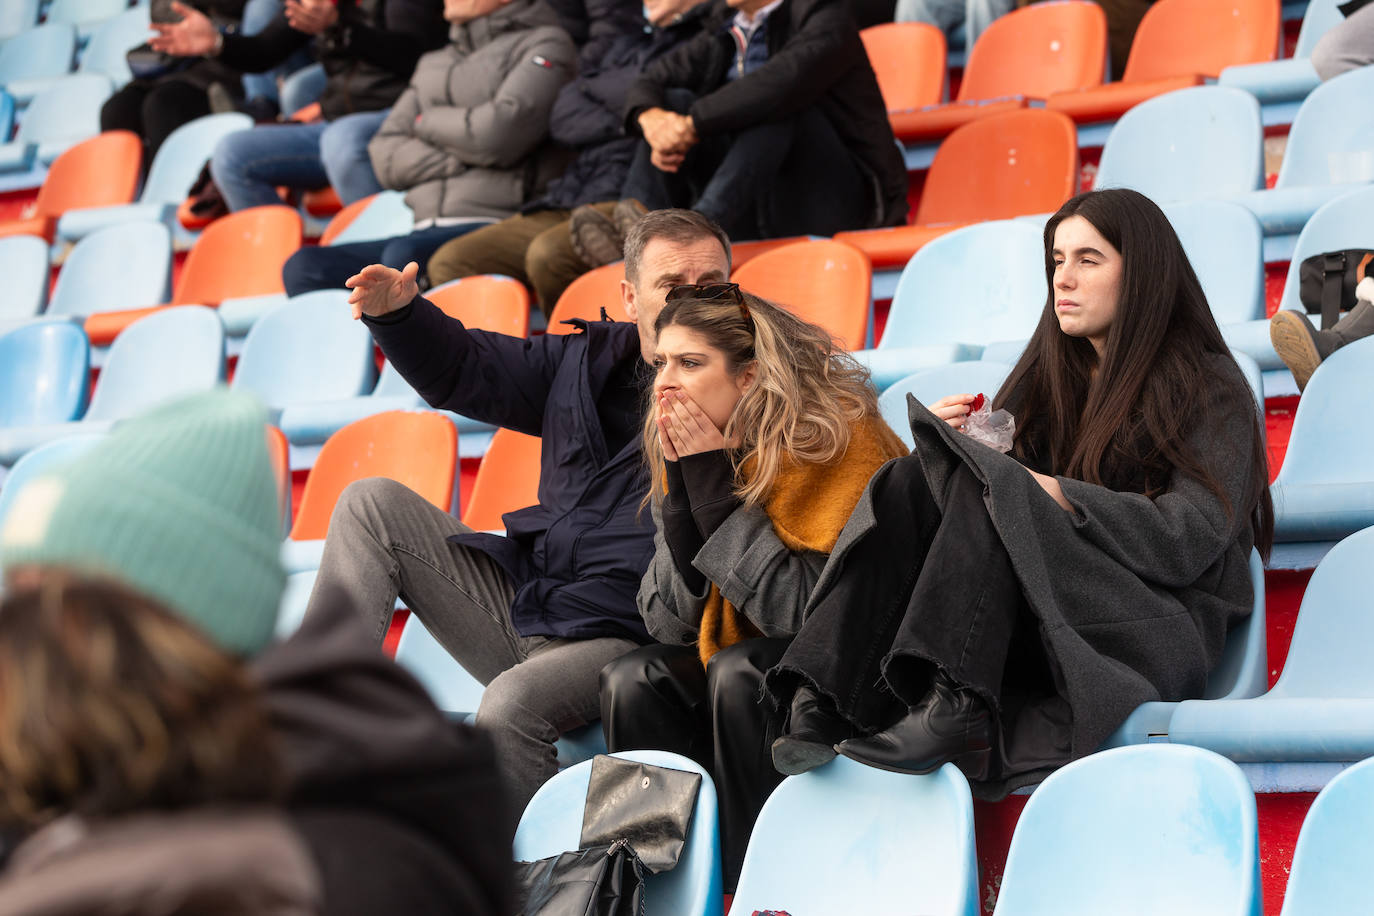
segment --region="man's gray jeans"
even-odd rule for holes
[[[397,595],[465,669],[486,686],[476,719],[494,741],[512,801],[522,809],[540,785],[557,772],[555,742],[561,734],[600,718],[598,676],[603,665],[638,646],[633,640],[617,638],[569,639],[519,636],[510,621],[509,608],[515,590],[502,569],[484,553],[447,542],[446,537],[471,530],[395,480],[375,478],[354,482],[342,493],[332,515],[321,567],[307,613],[312,613],[326,583],[344,588],[372,618],[378,643],[383,642]]]

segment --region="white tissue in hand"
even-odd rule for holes
[[[975,440],[1005,454],[1012,448],[1015,431],[1015,421],[1013,416],[1005,409],[991,410],[990,401],[986,401],[977,409],[968,415],[962,431]]]

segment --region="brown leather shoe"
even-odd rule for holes
[[[569,226],[571,246],[590,270],[622,259],[624,243],[622,234],[613,220],[590,205],[583,205],[574,209],[570,217]]]

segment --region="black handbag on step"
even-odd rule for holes
[[[583,849],[528,863],[517,863],[517,876],[523,896],[522,913],[543,916],[644,916],[643,866],[628,842],[619,840],[612,844]]]
[[[1374,260],[1374,250],[1350,249],[1315,255],[1302,260],[1299,270],[1299,298],[1308,314],[1321,314],[1321,326],[1323,330],[1330,329],[1337,322],[1340,312],[1352,308],[1356,302],[1356,285],[1366,275],[1367,265]]]

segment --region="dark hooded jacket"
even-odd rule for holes
[[[640,507],[649,483],[639,443],[645,385],[650,377],[635,323],[576,320],[577,333],[523,338],[467,329],[418,295],[409,306],[380,318],[365,318],[379,346],[401,374],[430,405],[542,438],[539,504],[503,515],[508,536],[474,533],[449,539],[487,553],[501,566],[515,587],[510,617],[520,635],[577,638],[612,636],[650,642],[635,601],[640,581],[654,552],[652,515]]]
[[[689,111],[698,134],[703,137],[736,132],[770,120],[787,118],[816,105],[868,174],[874,186],[874,226],[901,225],[907,214],[907,175],[873,71],[845,0],[787,0],[767,17],[768,60],[754,72],[730,82],[726,78],[735,56],[735,43],[727,28],[735,13],[721,2],[700,35],[652,63],[630,90],[625,111],[625,130],[639,136],[638,115],[648,108],[665,107],[665,91],[671,88],[688,89],[697,96]]]
[[[226,33],[218,59],[229,67],[246,72],[264,72],[286,61],[294,52],[314,42],[317,55],[328,77],[320,101],[322,116],[330,121],[348,114],[380,110],[390,107],[405,89],[420,56],[445,44],[448,28],[442,17],[443,0],[338,0],[339,21],[316,37],[291,28],[283,13],[252,37]]]

